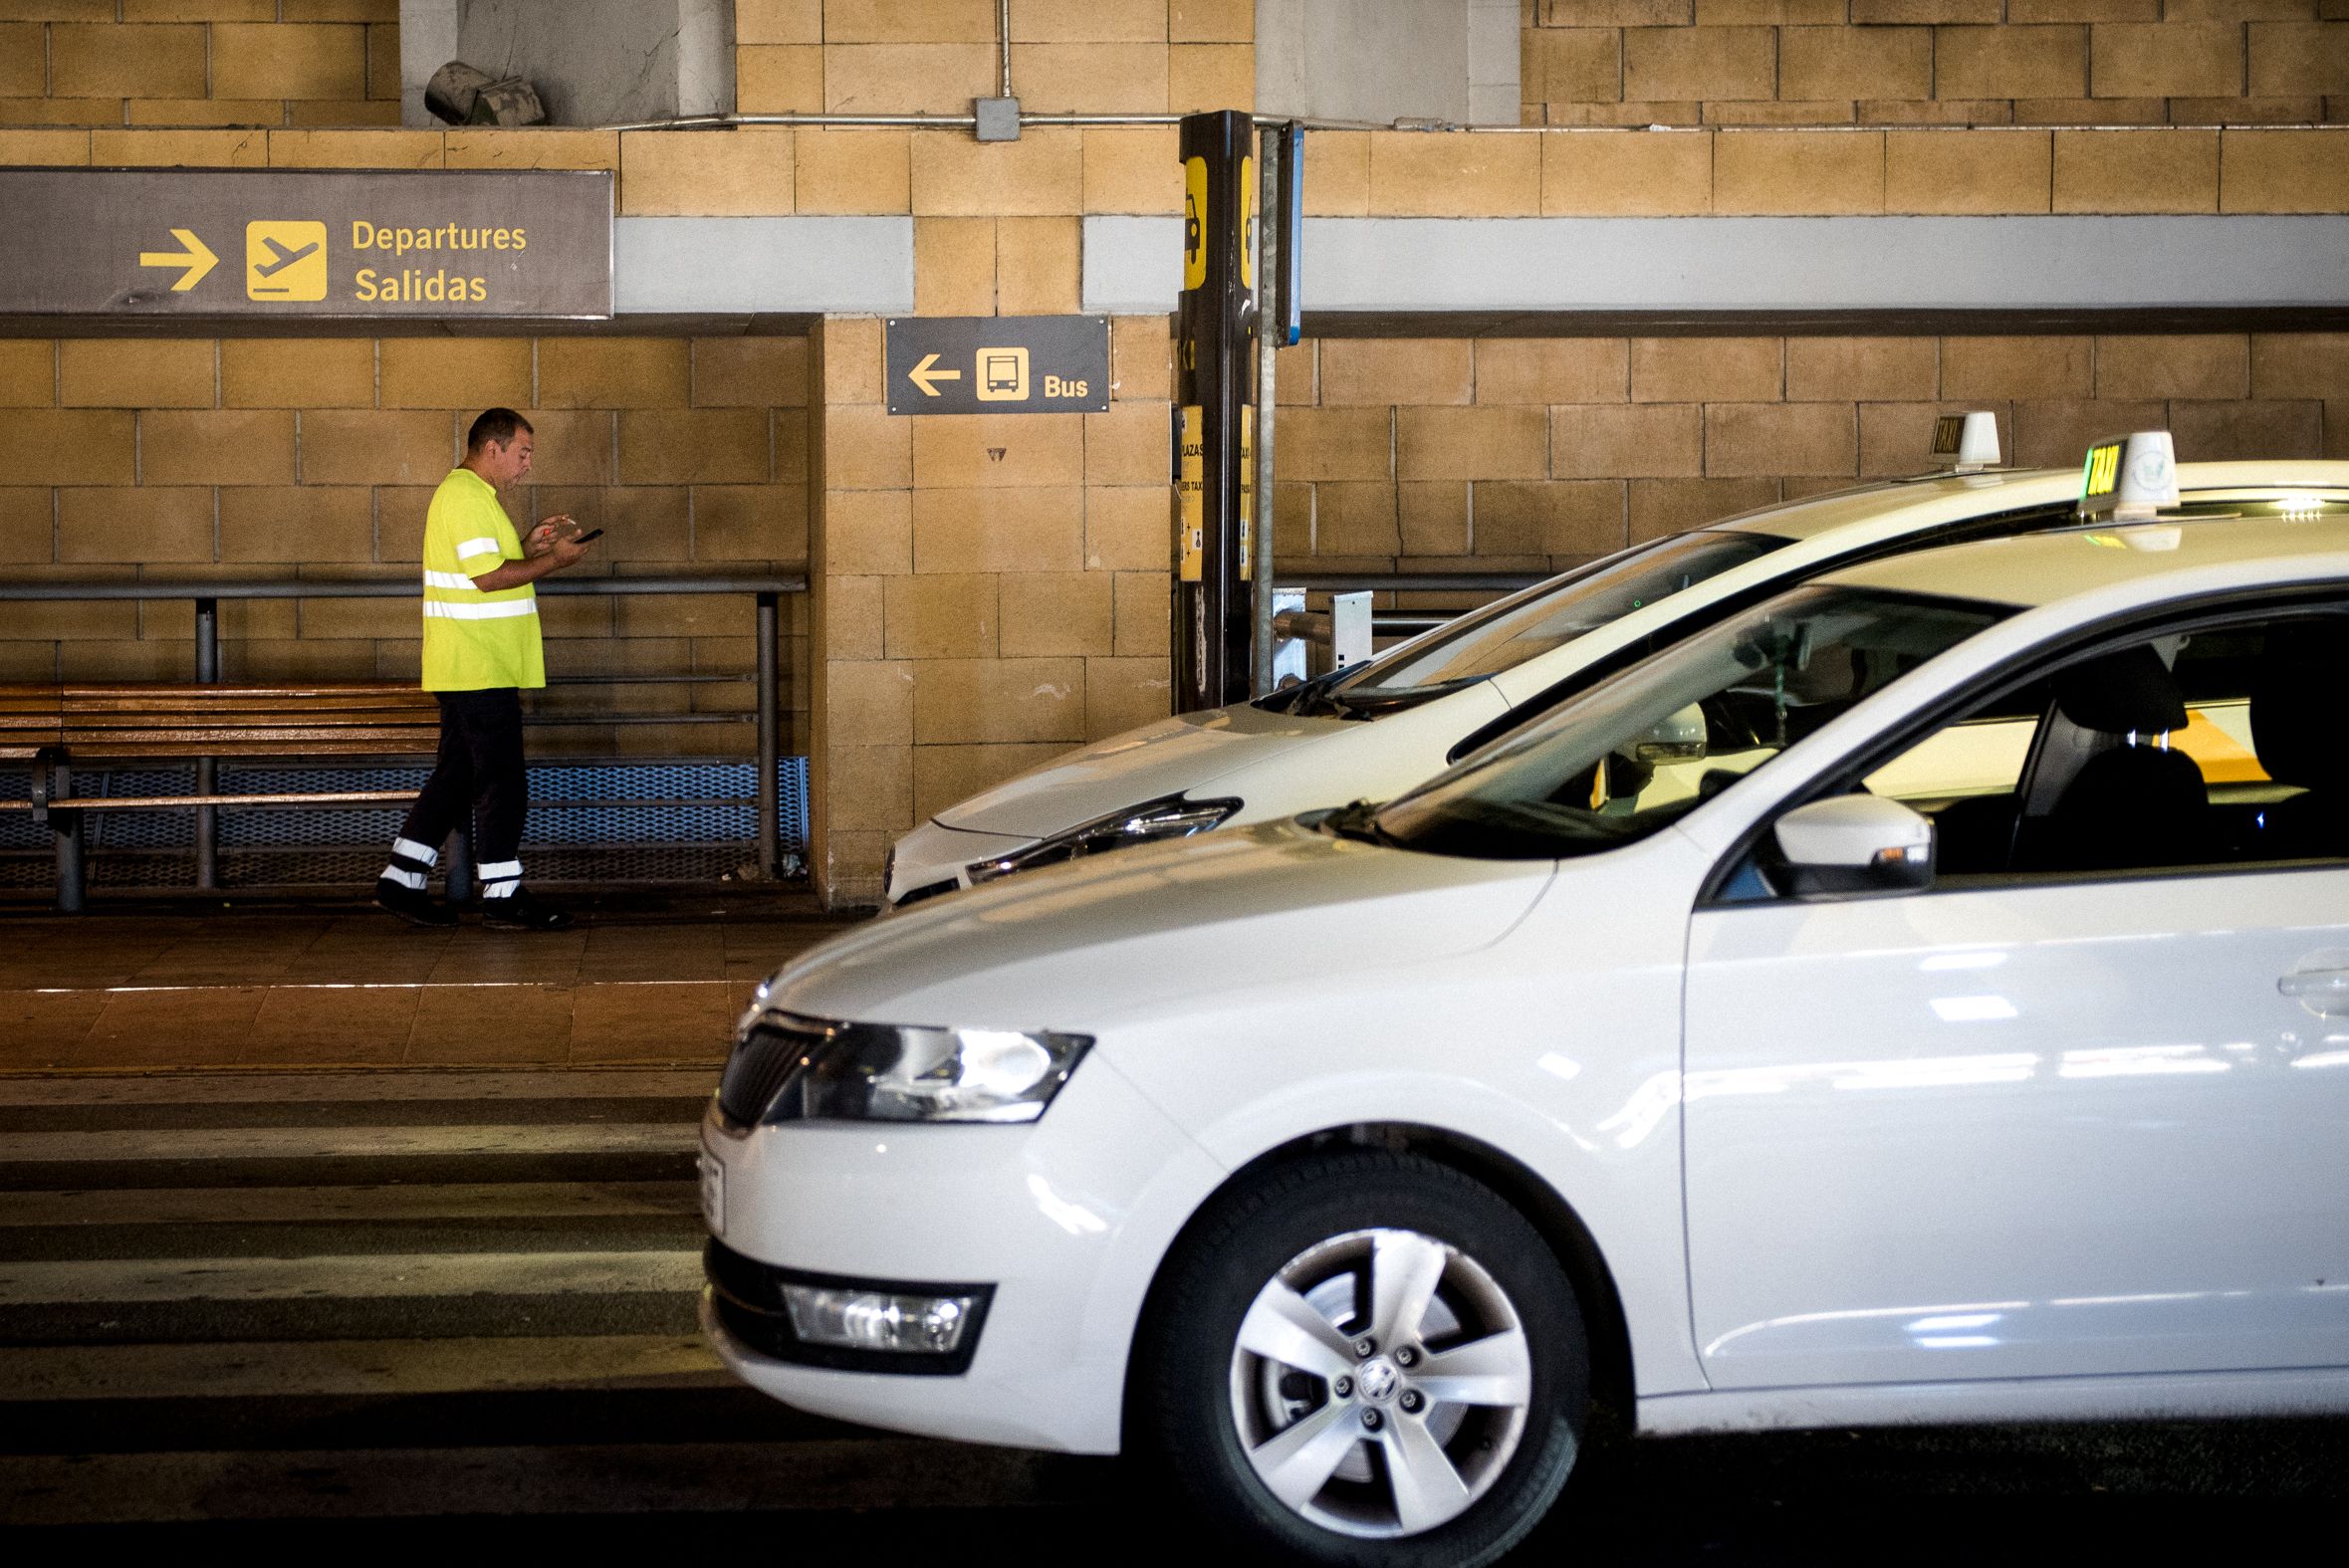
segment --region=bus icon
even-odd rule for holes
[[[1029,398],[1030,376],[1030,355],[1027,347],[982,347],[977,350],[976,394],[980,401],[1025,401]]]

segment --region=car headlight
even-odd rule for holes
[[[774,1010],[749,1017],[720,1082],[720,1109],[738,1125],[820,1120],[1014,1123],[1038,1119],[1092,1042],[1089,1036],[1056,1032],[814,1021]]]
[[[974,884],[1037,867],[1139,844],[1184,837],[1215,828],[1242,807],[1238,798],[1197,801],[1174,795],[1119,811],[1080,824],[1002,857],[973,864],[969,873]]]

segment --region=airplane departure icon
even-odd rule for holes
[[[270,301],[323,301],[328,291],[327,232],[324,222],[295,220],[249,222],[246,236],[247,298]]]
[[[315,241],[290,251],[274,237],[263,236],[262,242],[274,256],[273,260],[264,265],[255,265],[254,270],[256,276],[271,277],[296,262],[322,249],[320,243]]]

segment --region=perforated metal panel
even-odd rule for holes
[[[532,882],[607,883],[716,881],[754,871],[757,831],[755,762],[554,763],[530,769],[533,803],[522,851]],[[219,870],[223,888],[363,886],[372,881],[405,814],[399,807],[224,807],[218,808]],[[89,880],[95,889],[185,888],[193,883],[195,809],[99,810],[84,814]],[[424,766],[295,767],[221,766],[216,786],[221,793],[414,789],[428,774]],[[0,889],[45,889],[55,884],[54,846],[50,832],[24,812],[0,812]],[[184,769],[76,770],[73,788],[78,795],[166,795],[192,792],[196,771]],[[807,827],[807,759],[792,757],[779,764],[779,850],[789,858],[805,857]],[[0,798],[29,798],[29,776],[20,768],[0,779]]]

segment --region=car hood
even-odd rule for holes
[[[1347,728],[1347,721],[1278,715],[1238,703],[1230,707],[1179,716],[1120,734],[1050,762],[938,812],[935,820],[948,827],[1040,838],[1152,799],[1190,791],[1239,768],[1254,765]]]
[[[1498,942],[1531,907],[1555,871],[1551,863],[1477,860],[1392,849],[1282,822],[1130,850],[1044,869],[919,905],[835,938],[782,971],[765,987],[770,1003],[805,1015],[850,1020],[1091,1032],[1125,1018],[1332,959],[1352,968],[1435,962]]]

